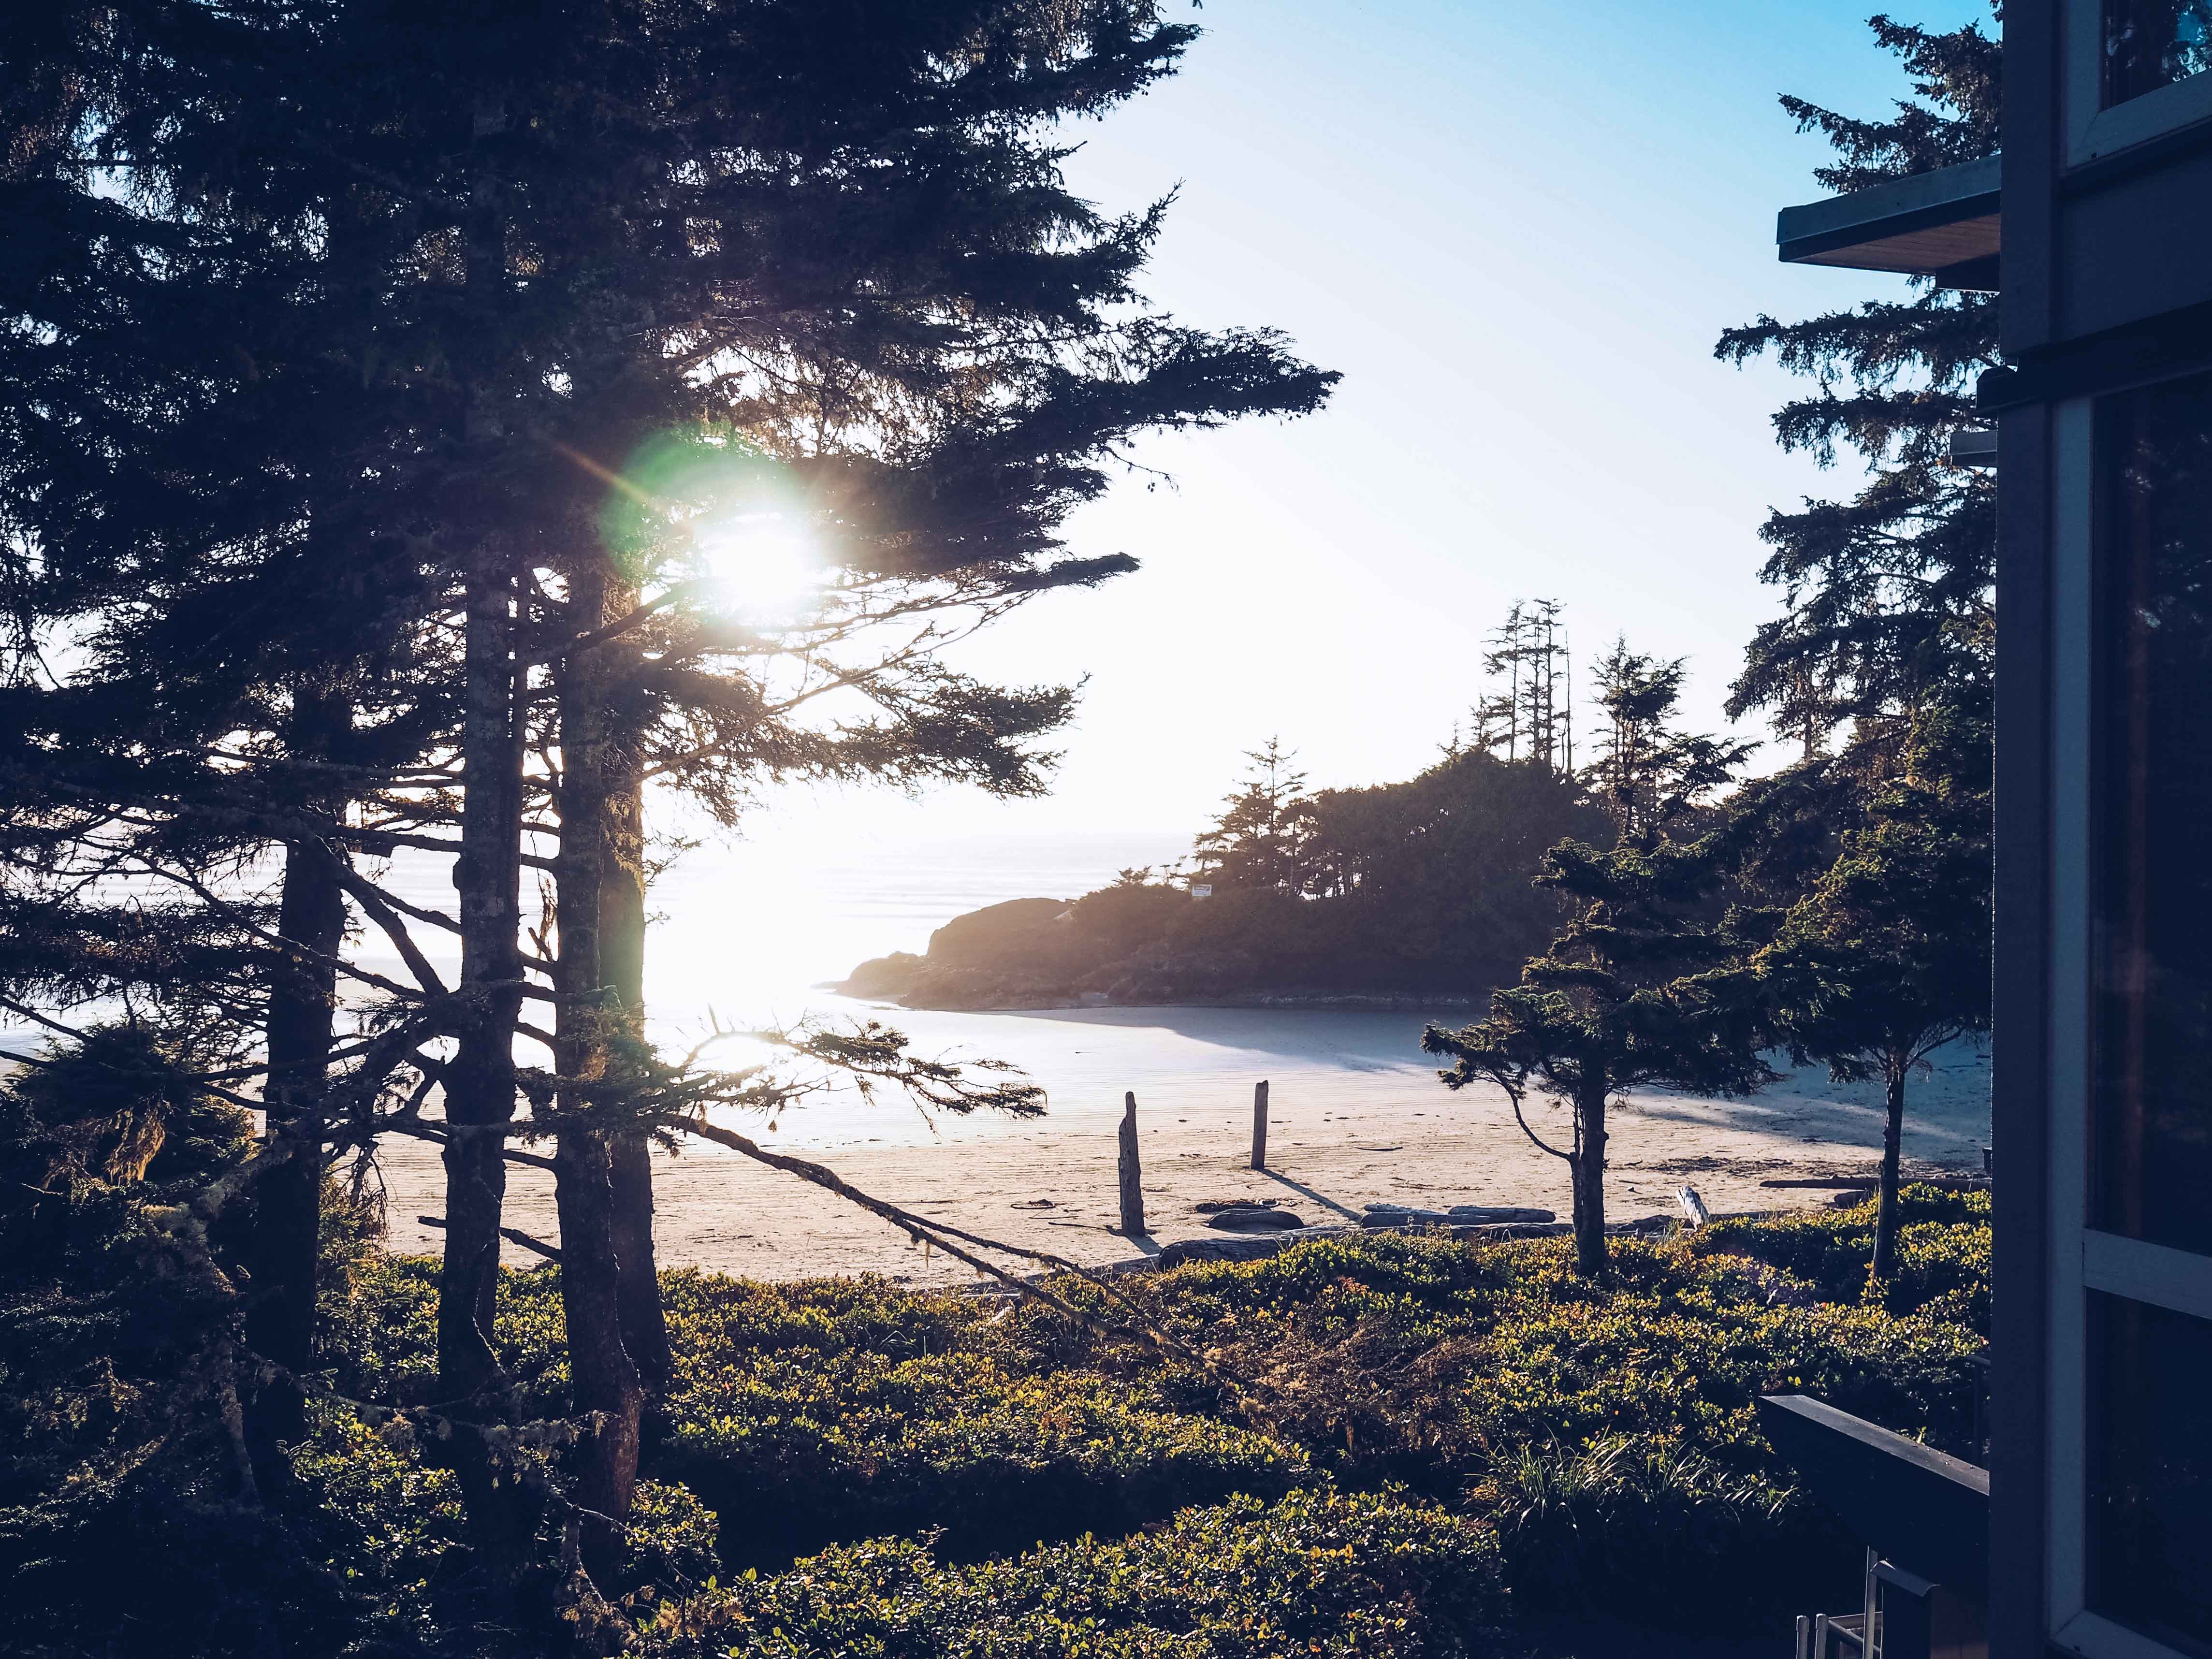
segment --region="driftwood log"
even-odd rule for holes
[[[1547,1209],[1513,1206],[1455,1206],[1442,1211],[1390,1204],[1371,1204],[1365,1206],[1359,1224],[1369,1228],[1397,1227],[1419,1224],[1460,1225],[1481,1225],[1522,1223],[1547,1224],[1557,1220],[1555,1212]]]
[[[1208,1215],[1206,1224],[1209,1228],[1228,1231],[1248,1232],[1266,1232],[1301,1230],[1306,1224],[1296,1212],[1269,1206],[1254,1206],[1227,1207]]]

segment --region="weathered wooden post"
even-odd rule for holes
[[[1135,1098],[1133,1091],[1125,1096],[1125,1114],[1120,1127],[1118,1165],[1121,1231],[1128,1237],[1144,1236],[1146,1232],[1143,1204]]]
[[[1252,1146],[1249,1167],[1256,1171],[1266,1168],[1269,1087],[1268,1080],[1261,1080],[1255,1085],[1253,1111]]]

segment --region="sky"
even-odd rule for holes
[[[1317,788],[1395,781],[1426,765],[1480,691],[1483,639],[1516,598],[1560,599],[1579,665],[1620,634],[1637,650],[1689,660],[1688,717],[1712,731],[1746,640],[1780,599],[1756,580],[1769,507],[1850,489],[1853,476],[1778,450],[1768,417],[1798,383],[1767,364],[1735,369],[1711,356],[1719,332],[1766,311],[1785,318],[1905,291],[1901,278],[1778,264],[1772,243],[1775,211],[1821,194],[1809,175],[1828,152],[1778,106],[1784,90],[1851,112],[1880,113],[1906,86],[1866,29],[1869,0],[1530,6],[1498,0],[1212,0],[1182,74],[1106,119],[1075,129],[1071,179],[1102,208],[1127,210],[1179,189],[1145,287],[1186,323],[1279,327],[1306,357],[1345,376],[1323,413],[1147,442],[1136,473],[1071,521],[1072,551],[1133,553],[1143,568],[1100,590],[1047,596],[963,649],[958,665],[1014,682],[1085,682],[1051,796],[1008,805],[950,789],[915,803],[880,795],[787,793],[747,832],[758,853],[775,843],[1130,834],[1133,847],[1201,827],[1242,769],[1242,752],[1279,733]],[[1892,10],[1938,27],[1988,15],[1978,0]]]

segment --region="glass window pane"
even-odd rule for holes
[[[2105,8],[2105,103],[2110,106],[2212,68],[2212,0],[2107,0]]]
[[[2116,1233],[2212,1255],[2212,377],[2200,377],[2106,400],[2099,409],[2102,593],[2096,804],[2098,816],[2093,1224]]]
[[[2092,1418],[2089,1510],[2091,1607],[2183,1651],[2212,1656],[2212,1322],[2115,1297],[2092,1295]]]

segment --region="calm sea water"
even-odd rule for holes
[[[1255,1081],[1269,1079],[1278,1101],[1328,1102],[1333,1110],[1391,1101],[1423,1109],[1440,1097],[1434,1064],[1418,1047],[1427,1014],[1457,1024],[1465,1007],[1400,1011],[1157,1008],[986,1012],[915,1011],[858,1002],[821,988],[865,959],[897,950],[924,951],[931,932],[959,914],[1011,898],[1076,896],[1110,882],[1123,866],[1167,862],[1188,850],[1188,836],[1170,832],[915,835],[913,813],[899,815],[904,833],[875,832],[833,814],[796,815],[759,839],[698,848],[666,871],[653,890],[646,988],[653,1035],[665,1046],[684,1050],[721,1027],[747,1030],[813,1019],[883,1019],[907,1034],[917,1053],[957,1060],[988,1058],[1010,1062],[1047,1091],[1054,1127],[1105,1129],[1131,1091],[1146,1109],[1178,1114],[1247,1109]],[[783,1145],[923,1144],[1018,1133],[1018,1123],[995,1115],[926,1118],[893,1096],[867,1101],[835,1091],[784,1116],[776,1138]],[[1986,1061],[1966,1048],[1940,1058],[1933,1092],[1986,1098]],[[446,908],[452,902],[448,874],[428,859],[393,869],[391,882],[405,895]],[[1795,1085],[1820,1097],[1875,1105],[1872,1085],[1835,1085],[1809,1069]],[[708,1050],[722,1064],[743,1065],[764,1051],[735,1040]],[[377,951],[373,936],[361,942],[364,964],[404,978],[398,959]],[[36,1049],[38,1032],[0,1031],[0,1048]]]
[[[979,1013],[910,1010],[857,1002],[819,988],[862,960],[896,950],[924,951],[931,932],[955,916],[995,902],[1032,896],[1073,898],[1110,882],[1121,867],[1167,861],[1188,849],[1188,837],[1168,833],[1102,832],[1053,836],[977,836],[952,840],[770,841],[696,853],[656,885],[647,986],[655,1033],[671,1045],[696,1042],[718,1018],[725,1024],[880,1018],[908,1035],[917,1053],[957,1060],[988,1058],[1009,1062],[1046,1089],[1056,1126],[1105,1125],[1119,1112],[1124,1091],[1137,1091],[1147,1109],[1190,1110],[1248,1100],[1261,1078],[1294,1092],[1301,1078],[1372,1089],[1435,1090],[1433,1064],[1419,1053],[1422,1012],[1339,1010],[1122,1009]],[[1009,1132],[1008,1120],[982,1115],[927,1120],[892,1097],[870,1103],[839,1092],[786,1116],[779,1138],[823,1146],[988,1137]],[[753,1051],[736,1043],[716,1049],[735,1060]]]

